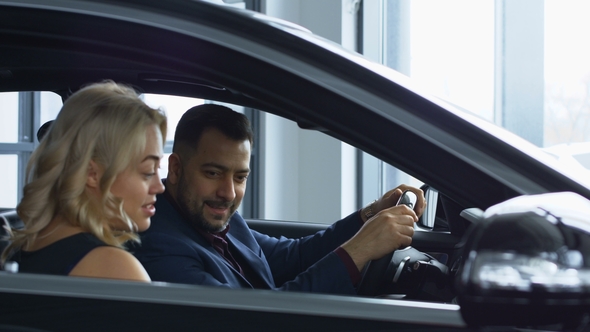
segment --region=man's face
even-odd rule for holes
[[[207,231],[216,232],[224,230],[230,218],[238,208],[244,196],[249,169],[251,148],[249,140],[235,141],[227,137],[216,129],[208,129],[203,132],[195,154],[188,160],[183,160],[181,172],[177,180],[176,200],[194,225]]]

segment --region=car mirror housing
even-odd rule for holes
[[[520,196],[490,207],[483,213],[482,218],[470,228],[463,254],[464,260],[455,279],[458,298],[463,318],[470,326],[501,325],[534,326],[556,324],[562,324],[565,329],[575,328],[584,322],[590,307],[590,221],[583,218],[590,213],[590,201],[575,193],[563,192],[537,195]]]

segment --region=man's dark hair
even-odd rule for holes
[[[177,125],[174,139],[173,152],[179,153],[180,146],[188,147],[194,150],[198,145],[198,143],[204,131],[211,128],[217,129],[229,138],[238,141],[249,140],[252,145],[253,141],[253,133],[248,118],[243,114],[235,111],[228,107],[215,104],[203,104],[192,108],[184,113]]]

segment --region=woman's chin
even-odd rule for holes
[[[135,232],[143,232],[147,230],[150,226],[151,222],[149,218],[146,219],[138,221],[140,222],[134,223]]]

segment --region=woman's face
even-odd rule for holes
[[[150,217],[155,214],[155,210],[156,194],[164,192],[164,187],[159,176],[158,170],[163,153],[162,140],[162,136],[159,128],[155,125],[151,125],[146,128],[146,141],[145,148],[138,163],[129,167],[117,176],[111,188],[111,192],[114,196],[123,199],[123,209],[138,227],[137,231],[144,231],[148,229],[150,225]]]

